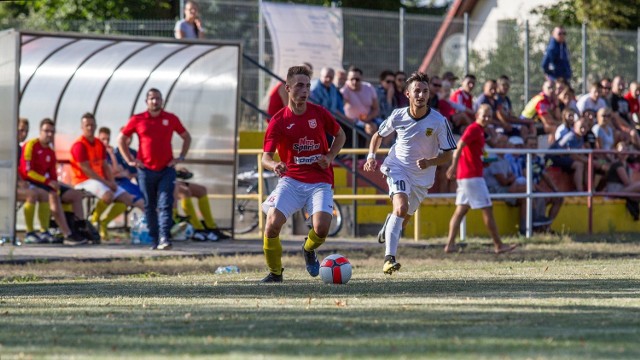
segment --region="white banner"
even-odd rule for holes
[[[321,67],[342,68],[343,44],[343,25],[341,9],[316,6],[262,2],[262,9],[265,21],[271,37],[274,56],[274,65],[273,72],[284,79],[289,67],[308,62],[313,66],[315,78],[319,77]]]

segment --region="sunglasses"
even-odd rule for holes
[[[610,90],[613,88],[611,87],[602,87],[603,90]]]
[[[394,83],[394,80],[385,80],[385,83],[392,84],[390,83]]]
[[[434,84],[436,83],[432,84],[432,86],[437,87],[442,87],[442,84]]]
[[[358,82],[362,80],[359,78],[352,78],[347,80],[351,81],[355,81]]]
[[[558,35],[566,35],[567,33],[563,31],[558,33],[560,34]]]

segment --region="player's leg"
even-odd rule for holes
[[[494,215],[493,216],[492,206],[487,207],[482,209],[483,220],[491,236],[494,243],[494,252],[497,254],[509,252],[516,248],[517,245],[512,245],[504,244],[501,240],[497,228]]]
[[[25,186],[18,186],[16,192],[17,196],[17,200],[24,202],[23,206],[23,210],[25,219],[26,233],[25,238],[25,242],[30,243],[38,243],[43,242],[38,236],[34,229],[34,221],[36,209],[37,200],[38,200],[35,190]]]
[[[309,195],[305,205],[306,209],[311,213],[312,219],[312,226],[303,244],[302,249],[307,271],[313,277],[318,276],[320,267],[317,257],[316,250],[325,242],[330,228],[333,215],[333,193],[330,185],[325,183],[317,184],[305,184],[306,191]]]
[[[263,239],[263,249],[267,266],[269,270],[269,274],[260,282],[282,282],[282,248],[280,238],[280,234],[282,227],[290,216],[304,205],[303,199],[296,190],[296,186],[301,183],[290,178],[281,178],[278,182],[277,186],[262,205],[262,209],[267,215]]]
[[[158,201],[157,205],[158,217],[158,225],[159,237],[157,249],[160,250],[170,250],[172,247],[171,236],[170,231],[173,224],[172,215],[172,211],[174,203],[174,194],[176,178],[176,170],[172,167],[168,167],[157,173],[159,177],[158,181],[157,194]]]
[[[406,192],[397,192],[392,196],[393,209],[386,227],[385,232],[386,243],[385,244],[385,254],[383,268],[383,272],[386,274],[390,274],[400,269],[401,264],[396,261],[397,251],[404,221],[407,216],[409,205],[409,198]]]
[[[484,178],[473,178],[468,180],[467,186],[470,207],[473,209],[482,209],[483,220],[491,236],[494,243],[494,251],[497,253],[501,253],[510,251],[514,249],[517,245],[509,245],[503,244],[500,238],[493,213],[493,209],[488,188],[487,187]]]
[[[158,198],[158,177],[153,170],[146,169],[139,169],[138,174],[138,179],[139,185],[144,197],[145,203],[144,209],[149,231],[149,235],[153,242],[152,249],[156,249],[158,242],[158,216],[157,212]]]
[[[199,210],[201,214],[205,229],[209,232],[209,240],[216,241],[230,238],[231,237],[218,229],[218,226],[212,214],[211,207],[207,190],[203,185],[192,183],[190,186],[192,194],[197,200]]]
[[[449,224],[448,241],[444,248],[445,253],[451,253],[459,251],[455,241],[457,237],[461,222],[470,208],[469,204],[470,202],[469,193],[473,191],[469,184],[469,179],[463,179],[457,181],[456,199],[455,203],[456,207]]]

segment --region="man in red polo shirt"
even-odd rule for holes
[[[79,137],[72,146],[70,160],[72,171],[72,183],[76,189],[83,189],[99,198],[92,216],[92,222],[99,223],[99,234],[104,241],[109,239],[107,227],[110,222],[118,216],[126,211],[127,207],[133,204],[133,197],[115,183],[110,167],[107,162],[107,150],[103,143],[95,137],[96,125],[95,117],[90,113],[85,113],[81,119],[81,127],[83,135]],[[101,215],[113,202],[113,205],[104,219],[100,220]]]
[[[494,245],[494,250],[496,254],[512,251],[516,246],[502,243],[496,225],[492,210],[492,204],[487,186],[483,176],[483,165],[482,158],[485,144],[484,129],[492,120],[492,108],[487,104],[481,104],[478,109],[475,122],[467,127],[461,138],[453,155],[453,161],[447,172],[449,179],[457,178],[457,186],[456,209],[450,221],[448,243],[444,249],[446,253],[451,253],[459,250],[455,242],[460,224],[469,209],[481,209],[483,213],[483,219],[493,239]]]
[[[118,140],[118,147],[125,161],[131,166],[139,168],[138,175],[138,181],[145,200],[145,213],[149,229],[149,233],[154,243],[153,249],[164,250],[171,249],[170,229],[172,225],[172,213],[176,175],[175,165],[185,159],[191,143],[191,137],[176,115],[163,110],[163,98],[159,90],[153,88],[148,90],[146,99],[147,111],[132,116],[127,124],[122,130]],[[178,134],[183,140],[181,152],[178,158],[173,158],[171,140],[174,132]],[[127,142],[134,133],[138,135],[139,143],[137,158],[132,158]]]

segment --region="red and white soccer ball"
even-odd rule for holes
[[[352,273],[352,267],[349,261],[345,256],[338,254],[333,254],[326,257],[322,262],[320,266],[320,276],[325,284],[346,284],[350,280]]]

